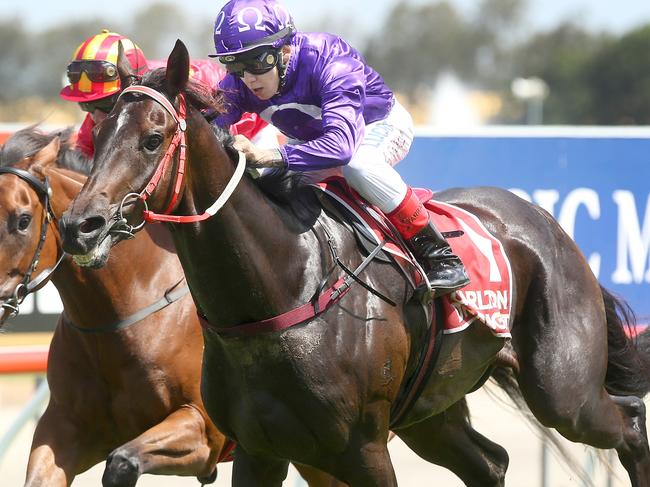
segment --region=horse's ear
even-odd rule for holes
[[[189,73],[190,63],[188,50],[182,41],[178,39],[168,59],[166,71],[166,86],[168,94],[173,98],[185,88],[189,78]]]
[[[32,161],[30,168],[35,172],[41,172],[46,168],[55,165],[56,160],[57,160],[61,145],[61,141],[59,136],[56,136],[44,147],[32,156]]]
[[[118,49],[117,66],[118,72],[120,79],[120,88],[123,89],[135,83],[137,78],[136,74],[131,66],[129,61],[124,52],[122,41],[118,41]]]

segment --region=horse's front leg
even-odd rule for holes
[[[250,455],[242,448],[238,446],[235,451],[232,475],[232,487],[281,487],[287,475],[289,462],[286,460],[274,458]]]
[[[397,480],[387,447],[387,440],[359,444],[351,443],[345,454],[341,456],[338,462],[336,476],[352,487],[397,487]]]
[[[219,434],[212,440],[209,435],[213,435],[212,426],[207,425],[203,416],[196,408],[188,405],[173,412],[165,420],[146,431],[133,440],[119,447],[109,454],[102,479],[103,487],[131,487],[135,486],[139,476],[146,473],[151,474],[194,476],[207,480],[214,480],[217,458],[225,443],[225,437]]]
[[[103,455],[98,451],[92,448],[92,444],[78,425],[71,419],[60,413],[57,408],[50,405],[40,419],[36,427],[28,462],[25,484],[26,487],[38,487],[42,486],[55,487],[62,487],[69,486],[78,473],[103,460]]]

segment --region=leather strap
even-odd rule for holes
[[[190,292],[188,285],[177,287],[178,283],[171,291],[167,291],[162,298],[122,320],[117,321],[108,325],[90,328],[86,327],[82,327],[73,323],[63,311],[64,323],[79,331],[89,333],[100,333],[116,331],[126,328],[140,321],[150,315],[166,307],[180,299]]]

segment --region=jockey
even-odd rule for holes
[[[214,30],[215,55],[229,73],[220,83],[227,110],[212,122],[225,127],[238,121],[244,111],[257,113],[286,136],[288,144],[276,149],[261,149],[242,137],[235,137],[235,147],[246,155],[248,166],[285,168],[296,171],[312,171],[317,180],[333,174],[342,175],[350,186],[369,202],[382,210],[408,243],[427,274],[429,281],[439,296],[469,284],[469,279],[462,263],[433,224],[419,199],[392,166],[405,157],[414,137],[412,119],[374,69],[367,65],[360,53],[339,37],[330,34],[297,32],[291,14],[276,0],[229,0],[217,15]]]
[[[73,55],[72,61],[67,68],[68,85],[61,90],[60,98],[79,103],[80,108],[87,113],[77,135],[76,149],[89,157],[94,156],[94,147],[92,132],[95,125],[103,120],[112,109],[121,91],[119,75],[117,69],[118,41],[122,42],[127,59],[138,76],[142,76],[146,71],[166,66],[166,61],[148,61],[139,47],[129,39],[119,34],[104,29],[101,33],[93,36],[82,42]],[[191,76],[195,79],[215,88],[226,73],[224,69],[210,60],[192,60],[190,68]],[[231,130],[235,134],[243,134],[253,139],[267,124],[255,114],[248,114]],[[266,142],[265,146],[275,146]]]

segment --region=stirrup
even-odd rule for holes
[[[462,285],[458,285],[453,287],[438,287],[434,288],[435,293],[435,297],[440,297],[449,294],[458,290],[469,284],[469,280]]]
[[[419,300],[420,303],[424,305],[429,305],[434,299],[439,298],[446,295],[451,293],[463,287],[469,283],[469,280],[467,283],[452,288],[442,287],[430,287],[425,283],[423,283],[416,288],[414,292],[414,297]]]

